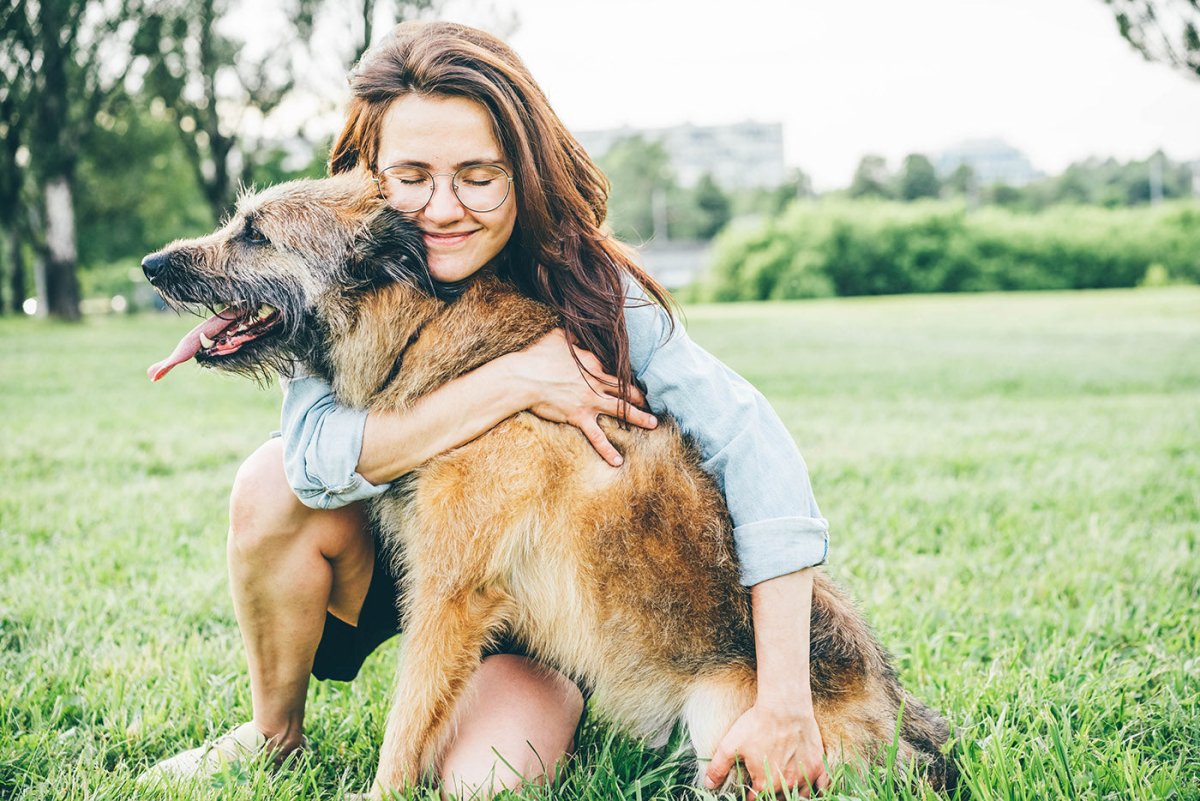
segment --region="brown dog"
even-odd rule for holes
[[[590,688],[595,711],[625,731],[650,739],[684,721],[699,759],[710,757],[722,736],[755,699],[755,658],[748,592],[739,585],[729,520],[722,497],[700,466],[697,453],[668,418],[656,430],[624,429],[606,418],[605,432],[626,458],[617,470],[601,461],[578,431],[522,412],[472,442],[431,460],[370,504],[375,529],[403,576],[404,653],[380,758],[376,790],[409,786],[432,769],[445,740],[457,702],[486,644],[511,636],[537,658]],[[452,303],[431,293],[418,231],[374,196],[365,175],[353,174],[324,180],[295,182],[242,198],[233,220],[208,238],[175,243],[143,262],[147,275],[167,300],[175,304],[230,305],[190,333],[156,375],[193,356],[209,366],[257,375],[300,359],[331,382],[339,403],[378,409],[404,408],[429,391],[503,354],[525,347],[558,324],[553,313],[492,276],[480,276]],[[949,735],[946,722],[902,689],[888,660],[854,607],[822,574],[814,583],[811,629],[811,683],[815,712],[831,767],[852,758],[877,762],[899,734],[898,758],[920,769],[938,787],[953,782],[954,765],[941,753]]]

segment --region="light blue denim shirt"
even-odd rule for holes
[[[705,468],[724,492],[732,521],[743,586],[749,586],[826,561],[829,524],[819,513],[804,462],[788,431],[759,391],[692,341],[678,321],[672,329],[667,311],[650,301],[638,285],[631,284],[625,311],[632,368],[654,413],[669,412],[699,447]],[[366,411],[336,404],[329,384],[302,371],[284,382],[282,425],[286,474],[300,501],[317,510],[334,508],[379,495],[391,485],[371,485],[356,471],[366,419]]]

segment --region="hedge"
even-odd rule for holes
[[[696,291],[700,299],[723,301],[803,298],[837,295],[863,295],[939,292],[1064,289],[1131,287],[1145,282],[1200,282],[1200,204],[1181,200],[1156,207],[1112,209],[1088,206],[1057,206],[1032,215],[991,207],[969,211],[961,205],[943,202],[901,203],[838,200],[797,201],[777,217],[755,222],[735,222],[716,239],[709,274]]]

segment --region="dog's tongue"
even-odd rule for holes
[[[192,359],[201,348],[200,338],[202,334],[210,339],[215,339],[236,321],[236,317],[232,318],[221,316],[230,312],[227,311],[214,315],[195,327],[182,338],[169,357],[150,366],[146,372],[152,382],[158,381],[177,365]]]

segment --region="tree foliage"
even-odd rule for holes
[[[664,240],[668,238],[666,227],[666,209],[667,195],[676,185],[674,176],[670,168],[669,157],[661,141],[635,135],[617,140],[599,160],[599,165],[611,182],[612,188],[609,201],[607,222],[618,238],[636,244],[641,244],[653,238]]]
[[[905,158],[898,180],[898,195],[901,199],[909,201],[925,198],[937,198],[941,191],[941,185],[934,166],[928,158],[921,154],[911,154]]]
[[[850,196],[854,198],[865,198],[870,197],[885,198],[890,196],[890,176],[885,158],[878,155],[869,154],[862,157],[855,171],[848,191]]]
[[[1200,0],[1103,0],[1113,11],[1120,35],[1148,60],[1172,65],[1200,79]]]
[[[31,89],[32,71],[27,43],[30,39],[28,20],[22,2],[0,11],[0,143],[0,236],[4,241],[4,252],[0,254],[0,265],[6,265],[8,286],[0,290],[0,314],[5,309],[4,294],[8,295],[8,309],[18,313],[26,294],[25,248],[31,239],[32,227],[27,211],[29,194],[31,190],[28,167],[29,152],[25,144],[34,110],[34,97]]]
[[[16,0],[4,13],[0,47],[0,72],[6,77],[2,106],[11,161],[6,159],[2,202],[10,239],[25,235],[38,255],[39,311],[65,320],[79,317],[74,208],[74,184],[78,155],[100,114],[123,89],[123,82],[130,63],[130,24],[136,13],[135,0]],[[11,207],[14,202],[26,208],[25,220],[18,219]],[[27,162],[17,157],[27,153]]]
[[[262,31],[233,30],[229,24],[230,15],[238,6],[235,0],[155,0],[142,20],[136,41],[138,54],[146,59],[143,93],[162,102],[171,116],[214,217],[220,217],[232,203],[239,186],[248,185],[275,147],[249,121],[263,122],[287,101],[301,76],[317,71],[341,75],[362,54],[378,30],[376,20],[386,16],[393,24],[435,8],[436,0],[362,1],[353,13],[345,5],[327,0],[287,0],[280,10],[280,24],[270,31],[271,47],[261,48]],[[315,53],[310,44],[320,27],[325,41],[336,31],[350,31],[350,43],[333,53]]]

